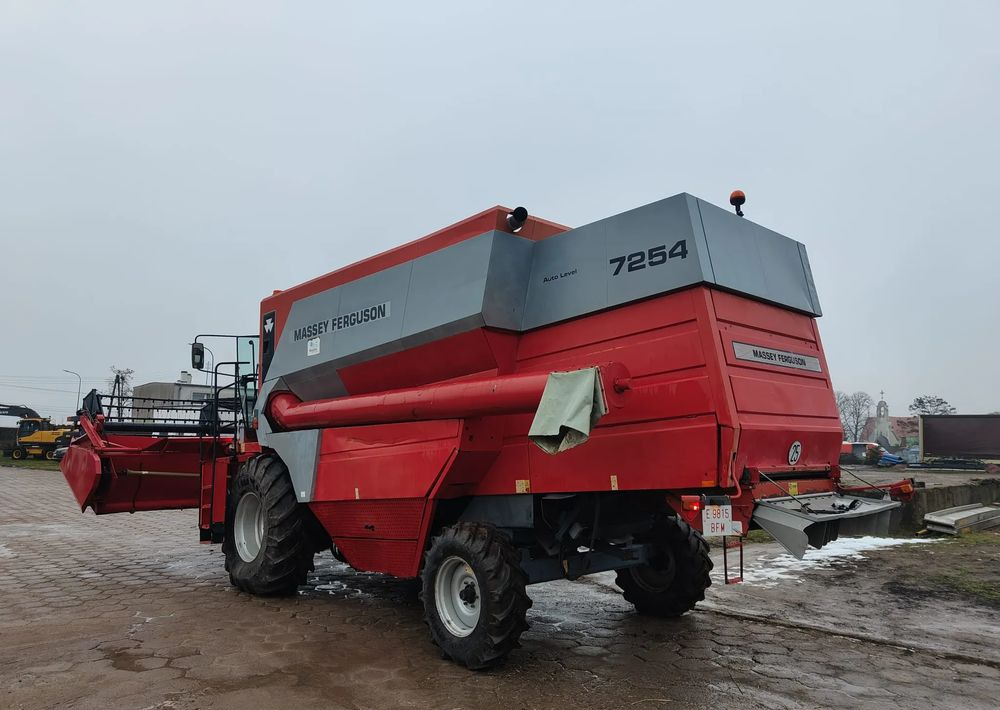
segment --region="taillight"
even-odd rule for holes
[[[697,495],[682,495],[681,498],[682,508],[684,511],[697,512],[701,510],[701,496]]]

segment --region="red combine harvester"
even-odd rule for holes
[[[680,616],[704,598],[712,567],[704,534],[739,541],[752,526],[766,529],[796,556],[844,535],[886,533],[895,500],[840,486],[841,427],[815,319],[821,313],[803,245],[685,193],[573,229],[498,206],[406,245],[263,299],[259,335],[236,337],[236,360],[215,364],[216,394],[209,402],[143,401],[91,392],[80,415],[83,431],[63,459],[62,469],[80,505],[101,513],[199,507],[201,540],[222,543],[232,584],[251,594],[286,594],[305,582],[315,554],[328,549],[356,569],[422,579],[423,602],[432,639],[448,657],[473,669],[500,663],[526,627],[527,585],[610,570],[639,613]],[[192,347],[193,366],[204,368],[204,335]]]

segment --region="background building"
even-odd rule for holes
[[[211,385],[192,383],[192,373],[183,370],[176,382],[149,382],[134,387],[132,398],[132,417],[134,421],[143,421],[168,419],[182,421],[198,421],[200,411],[191,404],[213,399],[213,389]]]
[[[868,418],[862,432],[862,441],[878,443],[887,449],[895,450],[919,444],[919,429],[918,416],[890,416],[888,406],[884,399],[880,399],[876,406],[876,416]]]

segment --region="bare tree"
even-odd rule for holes
[[[131,396],[133,392],[133,387],[132,382],[134,375],[134,369],[130,368],[122,368],[112,365],[110,368],[111,374],[107,382],[109,390],[113,390],[115,386],[115,382],[119,381],[119,388],[121,396],[126,397]]]
[[[935,395],[923,395],[915,398],[909,407],[909,411],[913,414],[924,415],[951,415],[956,413],[957,409],[949,404],[945,399]]]
[[[836,404],[841,417],[842,425],[844,421],[844,414],[847,410],[850,397],[847,393],[837,390],[835,393]],[[843,426],[846,435],[846,426]]]
[[[869,394],[859,391],[849,394],[838,391],[835,394],[845,439],[851,441],[856,441],[860,440],[866,422],[869,417],[874,400]]]

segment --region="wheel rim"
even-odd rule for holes
[[[239,555],[245,562],[251,562],[255,560],[260,552],[264,538],[264,507],[260,497],[254,491],[243,494],[237,505],[234,523],[234,539],[236,548]]]
[[[676,566],[673,554],[668,550],[663,550],[652,563],[631,568],[632,577],[638,585],[647,591],[655,593],[661,593],[670,587],[676,575]]]
[[[45,457],[48,460],[54,460],[55,456],[54,451],[53,451],[46,452]]]
[[[437,611],[440,619],[447,630],[456,637],[466,637],[474,631],[479,621],[482,602],[477,578],[471,566],[460,557],[453,556],[443,562],[435,578],[435,599]]]
[[[12,458],[16,460],[22,459],[23,455],[21,451],[17,449],[15,449],[12,453]]]

